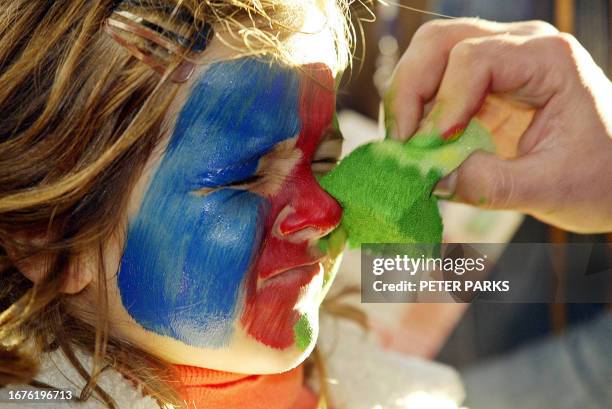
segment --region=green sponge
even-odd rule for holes
[[[360,146],[341,161],[335,169],[320,179],[321,186],[337,200],[345,211],[339,229],[348,236],[349,247],[356,247],[364,243],[441,243],[443,227],[435,196],[431,194],[437,182],[457,167],[475,150],[493,151],[494,147],[490,134],[474,119],[460,137],[452,141],[446,141],[438,134],[417,134],[407,142],[403,143],[389,139]]]

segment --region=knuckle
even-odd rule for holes
[[[450,53],[449,60],[456,60],[466,62],[472,61],[478,53],[479,48],[477,43],[471,40],[465,40],[456,44],[453,48]]]
[[[580,46],[576,39],[571,35],[566,33],[560,33],[553,35],[541,36],[537,36],[527,41],[525,50],[527,55],[531,56],[539,61],[537,68],[538,75],[536,77],[541,86],[547,89],[546,93],[555,92],[566,87],[580,76],[579,59]]]
[[[446,41],[470,37],[473,32],[480,31],[491,31],[483,26],[486,21],[478,18],[468,17],[449,19],[437,19],[429,21],[423,24],[418,28],[413,37],[418,40],[428,40],[435,39],[439,41]]]
[[[460,33],[473,32],[477,31],[484,34],[494,34],[497,29],[498,23],[493,22],[476,17],[463,17],[445,21],[448,27],[453,29]]]
[[[571,58],[573,55],[574,49],[577,42],[576,38],[570,34],[566,33],[558,33],[558,34],[546,37],[546,45],[556,56],[565,58],[566,59]]]
[[[447,26],[446,22],[442,20],[432,20],[421,25],[416,31],[413,37],[413,40],[418,41],[429,41],[433,39],[436,39],[443,34]]]
[[[559,33],[555,26],[547,22],[540,20],[530,20],[522,23],[527,30],[535,34],[544,35],[554,35]]]
[[[491,186],[490,201],[489,205],[493,208],[501,208],[506,207],[507,203],[509,202],[509,198],[511,194],[511,184],[507,178],[502,178],[494,180]]]
[[[494,170],[491,174],[492,177],[490,187],[491,188],[490,195],[490,207],[497,208],[505,208],[511,203],[515,194],[515,181],[512,173],[504,172],[500,166],[496,165]]]
[[[570,34],[566,33],[560,33],[553,36],[549,36],[544,46],[548,53],[550,61],[554,61],[558,64],[562,71],[573,76],[573,77],[579,75],[579,72],[576,51],[579,44],[576,38]]]

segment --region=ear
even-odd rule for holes
[[[95,268],[97,267],[94,256],[91,252],[85,252],[74,258],[70,261],[67,272],[67,276],[63,285],[60,291],[66,294],[75,294],[81,291],[89,285],[93,280]]]
[[[47,275],[55,257],[53,254],[43,252],[27,257],[23,257],[17,249],[8,247],[6,250],[9,257],[14,261],[16,266],[25,277],[35,284],[41,283]],[[74,294],[83,290],[93,279],[94,263],[92,261],[92,255],[86,252],[71,260],[69,264],[66,279],[60,291],[67,294]],[[33,237],[23,234],[17,234],[18,239],[31,245],[40,246],[45,244],[48,240],[46,237]]]

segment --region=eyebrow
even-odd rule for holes
[[[346,139],[341,131],[341,130],[334,126],[330,126],[324,131],[322,136],[319,142],[319,145],[325,141],[336,141],[336,140],[344,142]]]

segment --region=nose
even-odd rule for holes
[[[320,187],[314,176],[310,176],[307,180],[302,180],[292,201],[288,205],[290,208],[279,225],[280,233],[285,236],[308,230],[312,232],[311,239],[323,237],[337,227],[340,222],[342,215],[342,209],[337,201]]]

